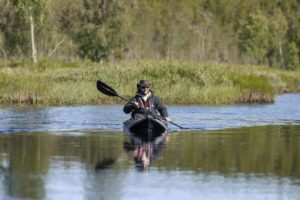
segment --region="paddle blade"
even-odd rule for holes
[[[110,96],[118,96],[117,92],[113,89],[101,81],[99,79],[97,82],[97,89],[104,94]]]

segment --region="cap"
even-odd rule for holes
[[[148,80],[140,80],[140,81],[137,85],[138,87],[147,86],[145,87],[150,87],[151,86],[151,82]]]

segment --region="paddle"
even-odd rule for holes
[[[119,95],[114,89],[110,87],[102,81],[98,80],[97,83],[97,89],[104,94],[110,96],[116,96],[124,100],[133,104],[135,103],[132,101]],[[157,118],[160,118],[166,121],[163,117],[160,116],[151,111],[150,111],[145,108],[141,107],[138,107],[145,111],[149,114]],[[183,127],[171,121],[167,121],[168,122],[180,128],[180,129],[184,129]]]

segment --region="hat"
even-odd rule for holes
[[[140,80],[140,81],[137,85],[137,87],[144,87],[142,86],[146,87],[150,87],[151,86],[151,82],[148,80]]]

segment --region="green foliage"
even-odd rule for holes
[[[160,59],[184,61],[240,63],[268,65],[272,67],[280,67],[286,69],[298,69],[300,42],[300,22],[299,1],[295,0],[276,1],[268,0],[195,0],[175,1],[147,0],[143,1],[133,0],[128,1],[120,0],[1,0],[0,4],[1,9],[0,18],[0,58],[11,60],[28,60],[30,49],[30,40],[28,15],[33,14],[35,23],[36,43],[39,58],[54,58],[58,60],[72,61],[80,59],[88,59],[94,61],[126,59],[127,60],[151,60]]]
[[[122,20],[122,15],[123,9],[118,1],[110,0],[112,1],[104,0],[106,1],[94,0],[84,0],[84,6],[80,18],[81,27],[76,36],[76,41],[79,46],[79,57],[84,58],[90,59],[93,61],[99,61],[107,59],[111,56],[119,57],[118,51],[120,51],[125,38],[122,34],[123,25]]]
[[[80,18],[79,14],[82,9],[83,11],[83,5],[82,0],[67,0],[63,1],[57,0],[53,0],[52,6],[55,11],[54,14],[55,17],[54,20],[59,22],[58,27],[62,32],[66,33],[69,37],[74,38],[76,33],[79,32],[80,28]],[[56,6],[60,6],[60,9],[57,9]]]
[[[244,22],[242,22],[241,28],[239,32],[239,43],[242,51],[243,51],[249,54],[253,57],[253,61],[257,61],[257,64],[262,64],[267,54],[268,50],[268,44],[269,32],[268,21],[266,17],[264,16],[262,12],[259,11],[255,13],[250,15]]]
[[[241,89],[245,89],[251,91],[257,92],[261,92],[265,94],[271,95],[274,93],[274,89],[270,83],[267,77],[254,75],[240,75],[240,74],[237,76],[232,76],[233,84],[241,88]]]
[[[17,55],[20,57],[24,56],[22,49],[27,50],[27,48],[24,48],[30,39],[27,36],[27,29],[29,29],[25,26],[27,25],[26,20],[22,17],[21,13],[17,12],[13,5],[10,1],[3,1],[1,6],[3,9],[1,16],[2,24],[5,28],[1,31],[3,31],[3,40],[2,45],[5,56],[5,57],[8,56]]]
[[[297,46],[295,42],[290,42],[289,44],[288,42],[287,49],[288,53],[287,54],[287,65],[288,69],[296,70],[300,71],[300,63],[299,56],[300,52],[298,47]]]
[[[300,77],[296,74],[292,73],[288,72],[290,73],[285,73],[280,75],[281,80],[288,86],[287,91],[299,91],[300,89]]]
[[[41,30],[42,25],[45,21],[47,14],[47,7],[50,0],[14,0],[12,1],[4,0],[4,7],[2,19],[5,20],[5,29],[3,30],[4,34],[4,48],[3,50],[8,57],[17,56],[23,58],[29,56],[29,49],[30,35],[29,16],[32,15],[34,19],[36,27]]]
[[[275,10],[270,20],[269,29],[270,34],[269,39],[269,48],[267,57],[268,57],[270,67],[271,66],[278,65],[284,68],[284,61],[283,48],[285,45],[285,36],[287,32],[288,28],[287,20],[281,11],[282,10]]]
[[[16,9],[23,17],[28,18],[30,14],[31,15],[35,16],[36,21],[40,20],[40,21],[44,20],[45,16],[45,12],[44,12],[49,2],[49,0],[12,0],[12,3]]]

